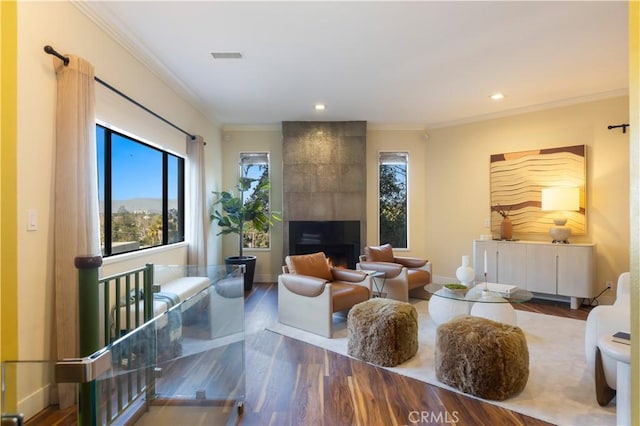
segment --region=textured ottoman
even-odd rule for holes
[[[411,358],[417,353],[418,345],[418,331],[417,312],[411,304],[383,298],[375,298],[355,305],[348,313],[348,355],[381,366],[396,366]]]
[[[438,380],[463,392],[483,398],[495,400],[504,400],[522,391],[527,383],[529,372],[529,354],[525,336],[520,328],[483,318],[470,316],[461,316],[439,326],[437,330],[435,353],[436,376]]]

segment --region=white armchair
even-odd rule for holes
[[[383,272],[384,291],[388,298],[408,303],[410,297],[429,299],[429,294],[423,287],[432,282],[432,263],[426,259],[395,256],[391,244],[386,244],[381,246],[366,246],[364,250],[365,254],[359,257],[359,261],[356,265],[356,270]]]
[[[346,311],[356,304],[368,300],[371,296],[372,288],[371,277],[360,271],[329,267],[324,252],[311,254],[287,256],[283,272],[278,278],[278,322],[330,338],[333,333],[333,313]]]
[[[598,347],[598,339],[604,335],[612,335],[619,331],[630,332],[630,272],[624,272],[618,277],[616,300],[613,305],[606,305],[596,306],[588,315],[585,328],[585,352],[587,364],[594,374],[595,380],[596,399],[601,406],[607,405],[615,395],[617,387],[616,370],[616,361],[602,353]]]

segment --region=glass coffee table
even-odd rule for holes
[[[436,324],[441,324],[450,320],[459,315],[469,315],[478,316],[513,325],[517,325],[517,318],[512,303],[521,303],[531,300],[533,296],[531,292],[514,286],[506,286],[501,284],[480,282],[472,286],[465,292],[455,292],[445,288],[443,284],[432,283],[424,287],[432,296],[429,301],[429,314]]]

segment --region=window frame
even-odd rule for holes
[[[98,143],[98,129],[104,129],[104,156],[103,160],[104,172],[103,193],[98,195],[104,200],[104,210],[103,227],[104,241],[101,242],[102,256],[106,258],[124,254],[137,252],[184,243],[185,239],[185,171],[186,161],[184,157],[153,144],[145,141],[138,137],[104,123],[96,122],[96,143]],[[162,241],[158,244],[150,245],[131,250],[113,252],[113,172],[113,153],[112,146],[114,134],[120,137],[149,149],[156,151],[161,154],[162,171],[161,176],[162,236]],[[178,224],[176,237],[168,232],[170,211],[169,206],[169,162],[173,157],[177,160],[176,171],[176,204],[178,212],[177,218]],[[97,158],[99,165],[101,159]]]
[[[393,245],[394,249],[410,251],[410,181],[409,177],[410,173],[410,152],[403,150],[386,150],[384,151],[378,151],[377,166],[377,191],[378,195],[377,200],[377,216],[378,224],[377,228],[378,244],[388,243],[390,241],[382,241],[381,228],[382,223],[381,216],[381,166],[384,164],[394,164],[385,162],[384,158],[400,157],[404,157],[405,171],[405,186],[406,195],[404,200],[406,208],[406,220],[405,231],[406,247],[397,247]]]

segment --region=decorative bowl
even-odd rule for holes
[[[450,283],[452,284],[444,284],[443,287],[444,291],[447,293],[458,296],[464,296],[469,289],[468,287],[462,284],[454,283]]]

